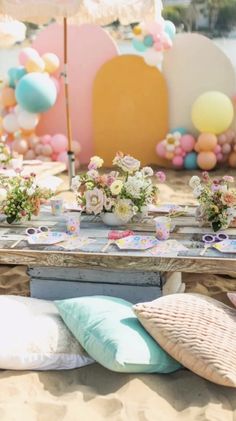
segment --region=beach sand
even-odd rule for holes
[[[235,389],[224,388],[213,384],[185,370],[169,375],[127,375],[111,372],[95,364],[90,366],[75,370],[56,372],[30,372],[0,371],[0,421],[88,421],[92,420],[121,421],[227,421],[236,420],[236,393]],[[234,278],[229,278],[218,275],[185,274],[183,279],[186,284],[186,292],[197,292],[212,296],[229,304],[225,292],[236,290],[236,269]],[[191,192],[187,184],[191,173],[168,171],[168,186],[161,185],[161,200],[176,203],[193,203]],[[6,294],[29,295],[29,281],[24,267],[14,267],[0,266],[0,294]],[[71,193],[63,194],[70,200]]]

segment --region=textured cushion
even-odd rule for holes
[[[232,304],[236,307],[236,292],[231,292],[227,293],[227,295]]]
[[[62,369],[70,369],[83,366],[92,363],[93,361],[82,348],[70,332],[63,322],[54,303],[46,301],[26,297],[8,296],[0,296],[0,369],[7,369],[23,370],[32,369],[39,370]]]
[[[90,355],[97,361],[104,366],[114,371],[123,372],[144,372],[148,373],[155,372],[163,373],[172,372],[178,369],[181,366],[175,361],[164,351],[159,346],[143,328],[132,311],[132,304],[119,298],[100,296],[94,296],[71,299],[55,302],[64,321],[74,335]]]
[[[236,314],[235,310],[211,298],[196,294],[174,294],[168,296],[162,297],[152,302],[138,304],[133,307],[136,314],[140,321],[147,330],[168,353],[186,367],[204,378],[221,385],[236,387]]]

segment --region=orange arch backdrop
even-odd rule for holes
[[[156,68],[146,65],[143,59],[137,56],[129,55],[125,55],[116,57],[107,62],[101,67],[96,76],[93,89],[93,133],[95,153],[104,158],[105,164],[110,165],[115,154],[119,150],[133,155],[142,161],[142,164],[148,164],[153,163],[166,165],[166,161],[160,158],[156,155],[155,148],[157,142],[163,139],[168,131],[168,97],[166,81],[160,71]]]

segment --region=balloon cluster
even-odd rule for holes
[[[0,93],[0,104],[1,108],[0,123],[0,135],[4,136],[7,141],[12,143],[13,150],[21,150],[24,155],[28,151],[29,145],[26,139],[28,137],[35,137],[35,130],[39,122],[41,112],[45,112],[55,104],[59,90],[59,83],[55,76],[55,72],[59,69],[59,59],[55,54],[47,53],[41,57],[35,49],[29,47],[22,50],[19,55],[20,66],[16,67],[10,68],[8,72],[8,80],[4,85]],[[29,155],[34,153],[29,151]]]
[[[160,18],[159,20],[151,22],[144,22],[134,27],[133,30],[134,37],[132,41],[133,47],[138,51],[144,54],[144,59],[147,64],[151,66],[155,66],[159,65],[162,61],[163,56],[163,52],[168,50],[172,47],[174,38],[176,33],[176,29],[174,24],[171,21]]]
[[[197,155],[194,149],[196,142],[195,138],[190,134],[183,128],[178,128],[167,134],[166,138],[156,145],[156,151],[157,155],[170,161],[175,168],[196,169],[197,167]]]

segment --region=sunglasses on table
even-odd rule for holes
[[[217,234],[206,234],[202,236],[202,241],[206,244],[210,244],[223,241],[228,239],[229,238],[227,234],[223,233],[219,233]]]
[[[50,231],[49,227],[45,226],[39,226],[41,227],[33,228],[35,227],[30,227],[26,229],[25,234],[31,236],[29,235],[34,235],[40,233],[45,233]]]

